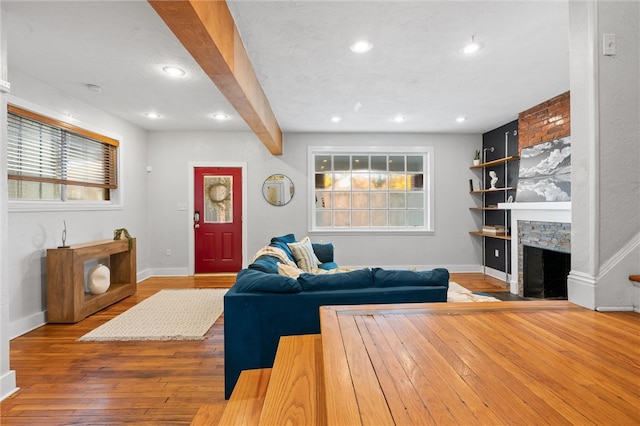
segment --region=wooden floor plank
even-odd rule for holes
[[[465,377],[474,374],[467,364],[438,337],[438,332],[442,328],[437,324],[429,324],[429,328],[422,321],[416,321],[416,315],[386,315],[379,321],[386,322],[388,327],[395,331],[401,341],[412,342],[416,345],[405,348],[415,360],[416,366],[419,372],[420,388],[429,390],[433,395],[432,399],[427,404],[428,410],[433,410],[435,405],[440,412],[444,408],[454,420],[452,422],[442,419],[445,424],[475,424],[492,423],[497,424],[498,418],[490,412],[478,417],[478,413],[484,411],[486,407],[485,401],[475,393],[465,380]]]
[[[387,389],[386,398],[395,424],[419,424],[423,425],[436,424],[435,420],[430,416],[414,386],[396,356],[402,356],[401,348],[391,346],[389,342],[397,342],[393,337],[393,333],[386,335],[380,328],[373,317],[355,317],[355,319],[369,356],[379,381],[383,387]]]
[[[358,331],[358,327],[353,318],[343,317],[340,321],[343,344],[345,348],[345,353],[349,366],[360,414],[360,418],[363,425],[393,424],[393,417],[389,410],[384,394],[381,389],[374,370],[369,361],[364,344]],[[330,366],[325,364],[325,371]]]

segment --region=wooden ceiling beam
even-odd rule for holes
[[[282,155],[282,133],[268,100],[254,72],[232,16],[225,1],[212,1],[190,0],[177,1],[169,0],[147,0],[213,82],[272,154]]]

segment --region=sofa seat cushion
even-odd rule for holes
[[[300,283],[296,280],[286,276],[276,274],[266,274],[260,271],[252,269],[243,269],[238,273],[234,287],[238,293],[299,293],[302,289]]]
[[[316,274],[304,273],[299,275],[297,280],[300,284],[303,291],[326,291],[337,290],[360,289],[372,287],[373,283],[372,271],[367,269],[331,274]]]
[[[432,270],[421,271],[399,270],[387,270],[380,268],[373,268],[373,287],[389,287],[412,286],[443,286],[448,288],[449,278],[449,273],[447,269],[441,268],[436,268]]]

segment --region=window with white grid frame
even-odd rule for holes
[[[390,148],[315,148],[309,150],[313,192],[311,222],[311,231],[433,231],[432,215],[433,203],[432,173],[433,151],[432,147]]]

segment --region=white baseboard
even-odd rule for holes
[[[173,276],[189,276],[189,269],[185,267],[186,268],[155,268],[149,271],[150,276],[154,277]]]
[[[431,270],[437,268],[444,268],[453,273],[482,273],[482,266],[475,264],[469,264],[467,265],[340,265],[340,267],[352,269],[375,268],[373,267],[391,270],[413,270],[418,271]]]
[[[568,298],[569,302],[579,305],[592,310],[595,310],[596,305],[595,298],[595,288],[597,281],[594,276],[577,271],[571,270],[567,280],[567,284]]]
[[[152,275],[150,270],[148,269],[147,269],[143,271],[138,271],[136,278],[137,279],[137,283],[139,283],[151,277]]]
[[[10,322],[10,340],[18,337],[46,324],[46,311],[42,311],[21,319],[17,321]]]
[[[5,399],[14,393],[20,389],[16,385],[16,380],[15,371],[10,370],[0,378],[0,401]]]
[[[488,267],[485,267],[485,274],[502,281],[505,281],[506,283],[510,283],[511,279],[511,274],[505,274],[505,272]]]

